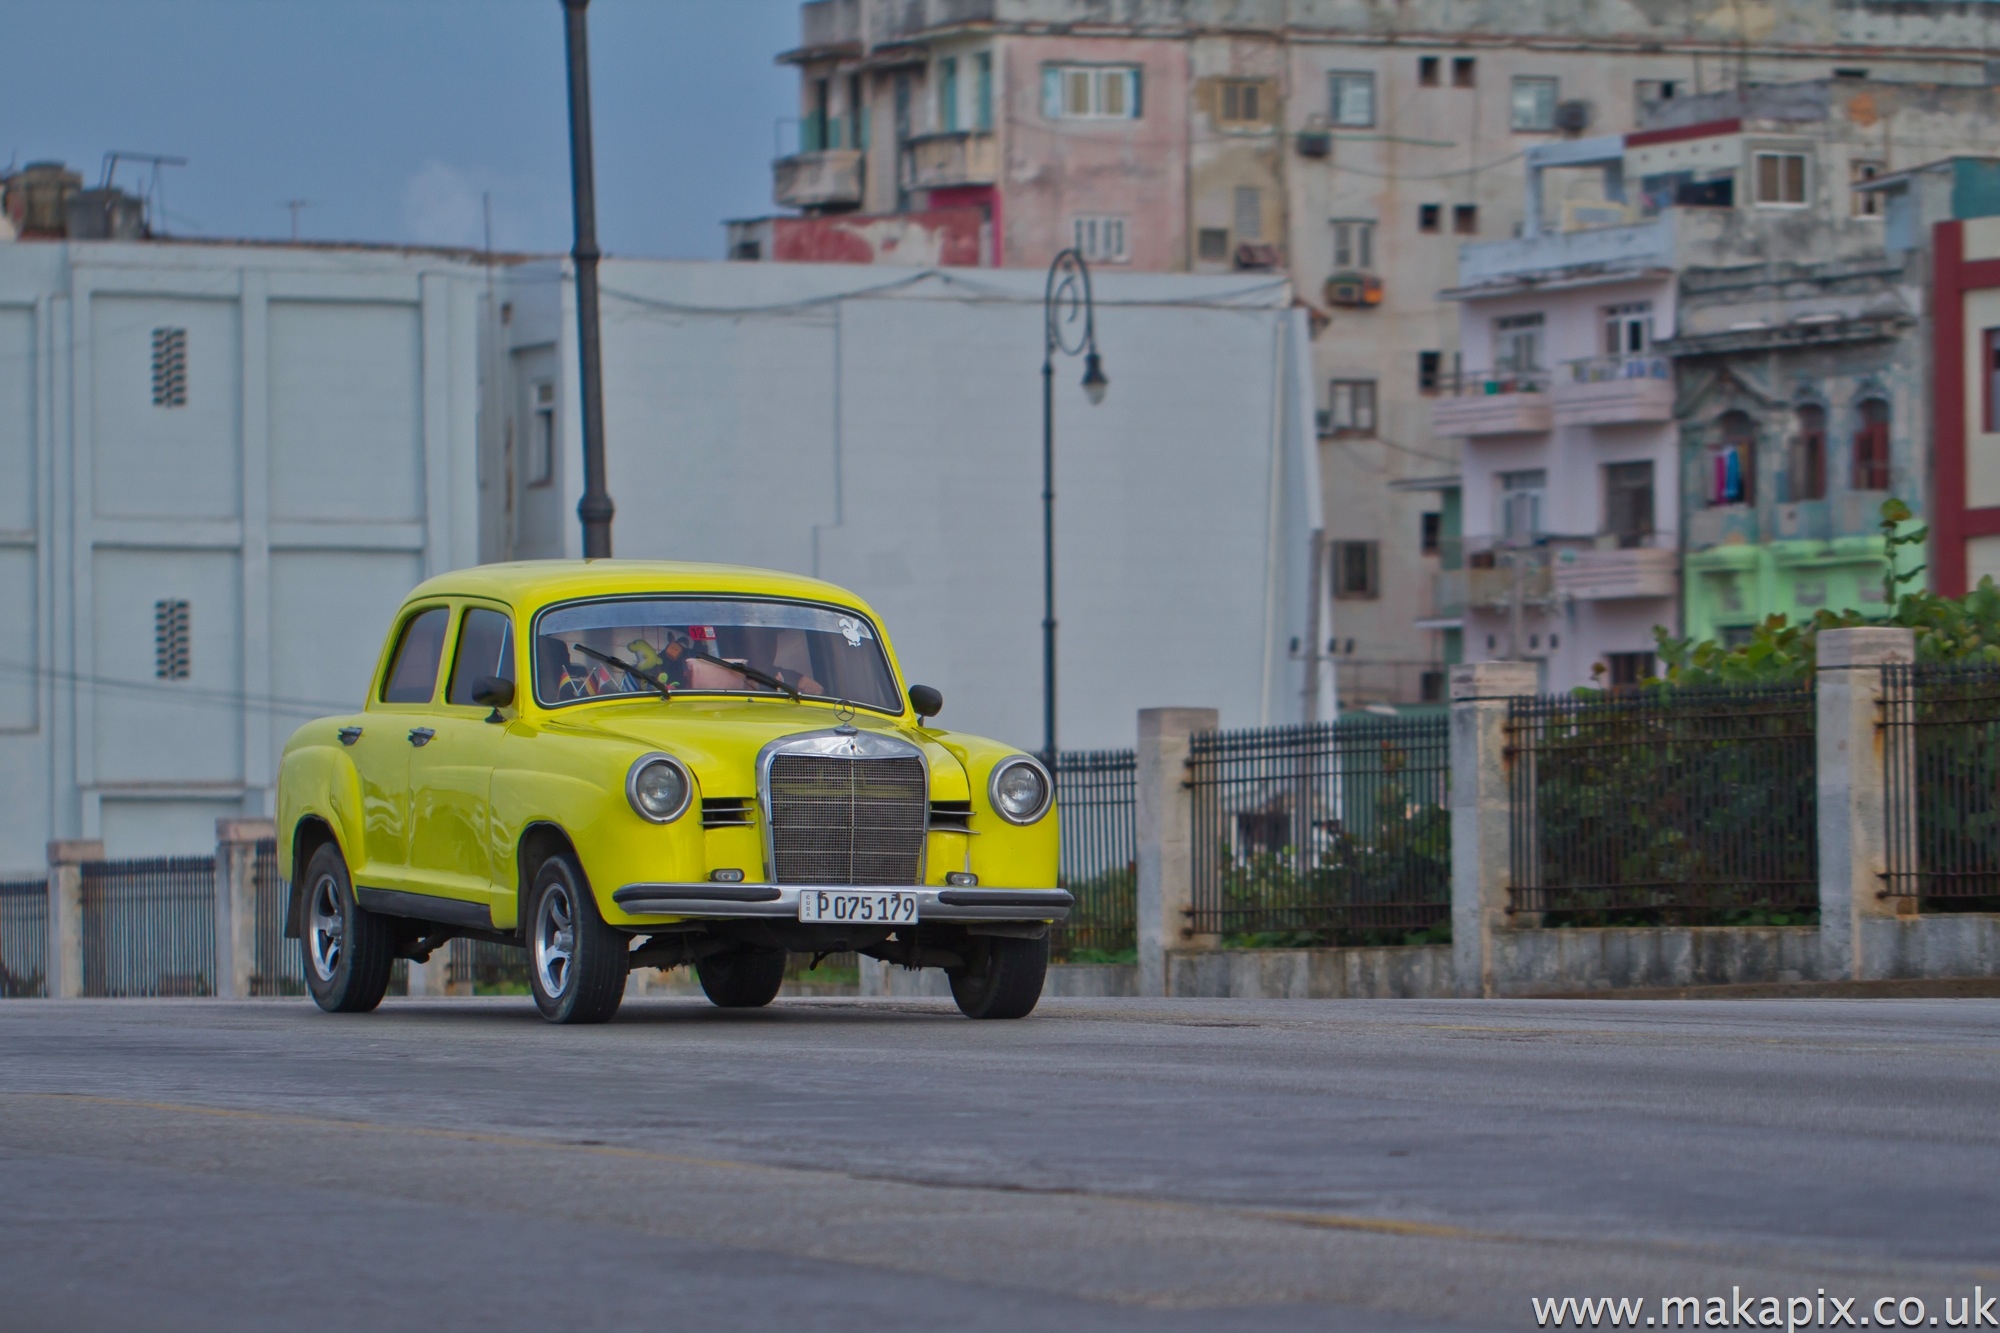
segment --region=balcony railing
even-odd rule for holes
[[[1465,373],[1446,379],[1440,386],[1444,396],[1433,407],[1433,428],[1437,435],[1469,437],[1546,432],[1553,425],[1549,372],[1532,369]]]
[[[917,136],[906,142],[903,159],[904,189],[934,189],[996,184],[999,176],[1000,158],[997,137],[990,132],[956,131]]]
[[[862,154],[859,150],[833,149],[798,153],[775,161],[773,165],[774,199],[779,206],[790,208],[858,207],[862,201]]]
[[[1515,544],[1508,539],[1481,536],[1447,539],[1449,547],[1439,552],[1443,568],[1433,575],[1430,620],[1462,617],[1468,610],[1505,611],[1517,597],[1524,607],[1545,609],[1567,600],[1593,601],[1671,597],[1678,594],[1679,555],[1673,533],[1538,535]]]
[[[1566,425],[1624,424],[1672,421],[1674,414],[1674,387],[1670,360],[1662,355],[1637,354],[1586,358],[1569,363],[1567,375],[1557,377],[1553,396],[1555,422]]]

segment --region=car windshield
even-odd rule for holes
[[[554,705],[595,698],[658,693],[658,681],[674,691],[767,695],[783,693],[730,664],[772,678],[802,696],[839,700],[885,712],[900,713],[903,707],[879,637],[868,618],[852,611],[801,603],[744,599],[662,597],[590,601],[560,605],[542,612],[535,628],[535,689],[541,704]]]

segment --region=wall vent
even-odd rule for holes
[[[187,332],[184,328],[162,327],[152,331],[152,403],[157,407],[179,408],[187,405]]]
[[[188,601],[181,599],[166,599],[155,602],[155,674],[157,679],[176,680],[188,678],[190,673],[190,607]]]

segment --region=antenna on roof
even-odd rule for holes
[[[291,241],[296,242],[300,239],[299,220],[301,211],[310,206],[310,201],[298,198],[286,200],[283,206],[290,210],[291,222]]]
[[[99,188],[110,188],[117,166],[122,160],[146,164],[151,168],[146,185],[140,196],[147,204],[148,210],[158,217],[161,225],[156,230],[164,235],[166,212],[161,168],[169,166],[183,167],[189,164],[185,157],[120,150],[105,153],[102,178]]]

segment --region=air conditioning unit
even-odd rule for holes
[[[1327,305],[1348,308],[1372,308],[1380,304],[1383,298],[1383,288],[1380,278],[1373,274],[1358,272],[1341,272],[1328,277],[1323,289],[1323,295]]]
[[[1565,133],[1574,134],[1580,133],[1588,127],[1591,117],[1591,104],[1584,100],[1569,100],[1558,104],[1555,111],[1555,124],[1557,129]]]

